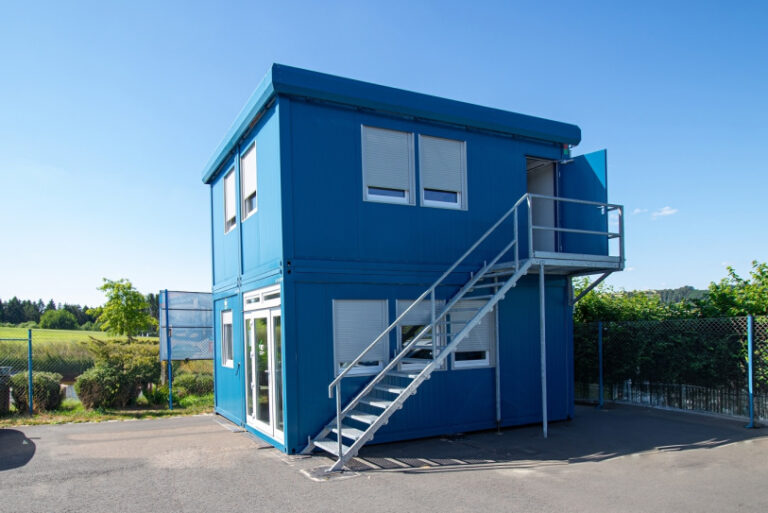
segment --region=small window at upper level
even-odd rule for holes
[[[413,133],[370,127],[362,125],[362,158],[363,180],[363,200],[381,202],[414,205],[415,173],[414,140]]]
[[[429,136],[419,135],[419,166],[422,206],[458,209],[467,209],[466,148],[466,142]]]
[[[244,220],[257,211],[257,174],[256,145],[255,141],[241,154],[240,163],[241,185],[243,203],[241,209],[241,219]]]
[[[231,310],[221,311],[221,352],[220,350],[221,366],[233,368],[233,318]]]
[[[225,233],[230,231],[236,226],[236,192],[234,166],[228,172],[224,178],[224,211]]]

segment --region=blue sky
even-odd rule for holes
[[[628,270],[611,278],[611,285],[631,289],[705,285],[724,276],[727,263],[746,275],[751,259],[768,260],[768,241],[763,224],[768,188],[766,156],[768,101],[768,3],[762,2],[388,2],[5,2],[0,13],[0,297],[53,298],[60,302],[101,303],[100,278],[130,278],[143,293],[160,289],[209,290],[211,282],[208,195],[199,178],[205,163],[272,61],[578,124],[584,137],[574,154],[609,148],[609,200],[626,205]]]

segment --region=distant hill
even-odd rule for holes
[[[683,300],[694,300],[703,298],[707,292],[706,290],[696,289],[691,286],[685,286],[674,289],[662,289],[647,291],[653,293],[658,294],[662,302],[666,304],[670,304],[679,302]]]

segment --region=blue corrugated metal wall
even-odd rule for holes
[[[327,396],[327,386],[333,377],[333,344],[331,315],[332,299],[390,299],[390,317],[394,319],[395,299],[414,299],[526,191],[525,156],[560,159],[561,146],[512,138],[280,97],[255,127],[259,172],[259,213],[241,224],[238,204],[238,228],[224,235],[221,175],[212,184],[212,208],[217,351],[219,347],[221,297],[234,292],[228,302],[233,308],[236,370],[217,367],[217,411],[242,424],[244,411],[243,366],[241,293],[283,278],[284,385],[286,441],[283,450],[298,452],[334,413],[334,404]],[[468,211],[363,202],[360,135],[361,124],[467,141]],[[375,438],[382,441],[493,427],[495,423],[494,368],[438,371]],[[524,278],[499,306],[503,424],[510,425],[540,421],[538,299],[535,278]],[[550,419],[563,419],[572,416],[572,333],[564,278],[547,279],[547,316]],[[463,271],[472,270],[500,246],[493,239]],[[351,395],[366,378],[347,379],[345,394]],[[458,286],[467,276],[458,273],[451,282]],[[499,236],[511,237],[511,225]],[[455,290],[442,290],[443,298]]]
[[[241,198],[240,185],[239,152],[246,149],[256,139],[257,164],[258,211],[241,223],[241,202],[237,203],[237,224],[229,233],[224,233],[223,173],[219,174],[211,186],[213,265],[213,286],[215,305],[214,317],[216,381],[216,411],[238,424],[245,424],[244,389],[244,364],[242,293],[276,283],[282,272],[282,208],[283,186],[281,178],[280,114],[277,103],[268,110],[236,149],[236,154],[230,157],[223,167],[225,173],[234,163],[237,176],[236,183],[237,199]],[[220,363],[221,335],[221,313],[225,298],[233,314],[233,346],[234,368],[223,367]]]

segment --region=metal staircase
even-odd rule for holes
[[[307,446],[303,452],[308,454],[316,447],[338,458],[328,471],[341,470],[375,434],[420,386],[429,379],[434,371],[441,368],[449,356],[519,280],[530,271],[538,270],[542,275],[548,269],[559,274],[592,274],[603,271],[600,281],[613,271],[623,269],[623,208],[618,205],[530,194],[525,194],[497,221],[452,265],[347,366],[338,375],[329,385],[329,397],[336,397],[336,415]],[[431,304],[431,321],[403,346],[382,370],[342,408],[341,397],[341,382],[358,363],[382,340],[387,341],[389,333],[399,325],[413,309],[426,300]],[[537,199],[558,202],[573,202],[603,208],[605,212],[618,211],[620,223],[618,232],[571,229],[534,225],[532,202]],[[537,230],[588,234],[620,239],[619,256],[542,253],[535,251],[533,233]],[[512,218],[513,232],[511,239],[492,259],[470,275],[470,279],[440,308],[435,297],[437,287],[448,286],[446,280],[490,236],[506,221]],[[519,230],[520,220],[526,221],[527,255],[521,258]],[[428,348],[431,344],[431,358],[427,360],[408,358],[416,350]],[[424,366],[415,370],[403,369],[403,364],[425,362]],[[452,319],[452,312],[461,312],[461,321]],[[506,254],[511,260],[501,261]]]

